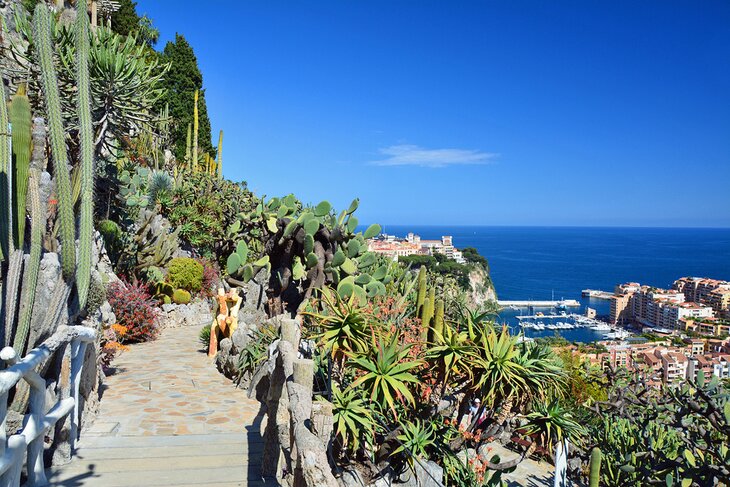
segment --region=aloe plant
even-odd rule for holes
[[[365,351],[368,346],[368,338],[372,331],[370,322],[374,319],[358,306],[354,295],[347,299],[343,299],[338,293],[330,289],[323,289],[322,294],[323,312],[317,313],[303,310],[302,315],[310,318],[321,331],[316,337],[321,341],[324,350],[339,362],[343,360],[346,353],[351,352],[359,353]]]
[[[364,354],[354,354],[347,364],[363,373],[352,383],[352,387],[362,386],[368,393],[370,400],[382,411],[389,409],[397,418],[396,402],[401,403],[414,404],[415,400],[409,386],[419,381],[413,372],[423,364],[422,360],[409,360],[409,350],[412,346],[411,344],[401,345],[395,335],[391,337],[378,337],[373,339],[372,348]]]
[[[334,436],[339,438],[346,450],[357,451],[363,442],[371,441],[376,427],[376,423],[372,415],[369,401],[363,397],[360,390],[350,387],[341,391],[335,384],[332,389],[333,420]]]

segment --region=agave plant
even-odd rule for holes
[[[350,387],[342,391],[334,384],[332,391],[333,417],[335,436],[341,438],[343,448],[357,451],[363,439],[367,442],[372,439],[376,424],[372,416],[370,405],[362,396],[361,390]]]
[[[353,354],[349,362],[353,367],[363,373],[352,383],[352,387],[362,386],[369,394],[370,399],[382,410],[389,408],[397,418],[396,401],[415,404],[415,400],[409,388],[409,384],[417,383],[418,379],[412,372],[424,362],[417,360],[407,360],[412,344],[400,345],[397,335],[385,338],[381,337],[374,339],[373,347],[364,354]]]

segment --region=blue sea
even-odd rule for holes
[[[616,284],[631,281],[661,287],[669,287],[676,278],[690,275],[730,280],[730,229],[676,228],[552,227],[428,226],[383,225],[383,232],[402,237],[411,231],[426,239],[437,239],[444,235],[452,235],[456,248],[474,247],[488,260],[492,278],[500,300],[529,300],[574,299],[581,301],[580,313],[588,306],[597,310],[599,316],[609,314],[609,301],[581,297],[581,290],[586,288],[612,291]],[[600,339],[604,333],[585,329],[561,330],[562,335],[569,340],[586,342]],[[513,317],[521,311],[505,310],[500,316],[500,320],[514,326],[518,321]],[[528,336],[553,335],[554,331],[537,332],[529,329]],[[572,307],[571,312],[579,311]]]

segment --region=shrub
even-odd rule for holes
[[[204,269],[202,264],[191,258],[179,257],[171,260],[168,269],[168,274],[167,278],[169,282],[173,287],[193,292],[201,291]]]
[[[163,211],[173,225],[180,228],[179,236],[195,247],[200,254],[209,256],[221,264],[234,249],[238,239],[232,240],[227,231],[230,225],[237,221],[239,213],[252,211],[256,203],[252,193],[247,190],[245,183],[236,183],[205,173],[187,174],[175,190],[173,201],[171,205],[163,207]]]
[[[210,342],[211,324],[204,326],[201,330],[199,334],[199,339],[200,343],[206,347],[208,347]]]
[[[98,223],[98,229],[104,241],[105,247],[109,256],[112,261],[116,262],[123,247],[123,232],[116,222],[109,220],[104,220]]]
[[[126,332],[122,342],[142,342],[154,339],[158,332],[157,323],[157,310],[155,306],[155,301],[144,285],[119,282],[113,282],[108,289],[108,300],[111,305],[119,324],[126,327]]]
[[[99,363],[104,371],[108,370],[112,361],[118,353],[129,348],[121,343],[127,333],[127,327],[118,324],[114,324],[103,330],[100,344]]]
[[[191,299],[191,293],[183,289],[176,289],[173,293],[172,297],[172,301],[176,304],[188,304]]]
[[[217,288],[220,282],[220,268],[216,262],[207,258],[196,259],[203,267],[203,271],[202,286],[199,294],[204,297],[209,298],[215,295],[217,291]]]

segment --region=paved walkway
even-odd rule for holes
[[[77,453],[70,465],[49,472],[50,484],[67,487],[80,486],[116,487],[120,486],[196,486],[223,487],[261,484],[258,474],[262,444],[257,419],[259,405],[219,373],[200,349],[197,327],[164,329],[157,341],[134,345],[115,360],[116,373],[107,378],[99,415],[95,423],[82,432]]]

